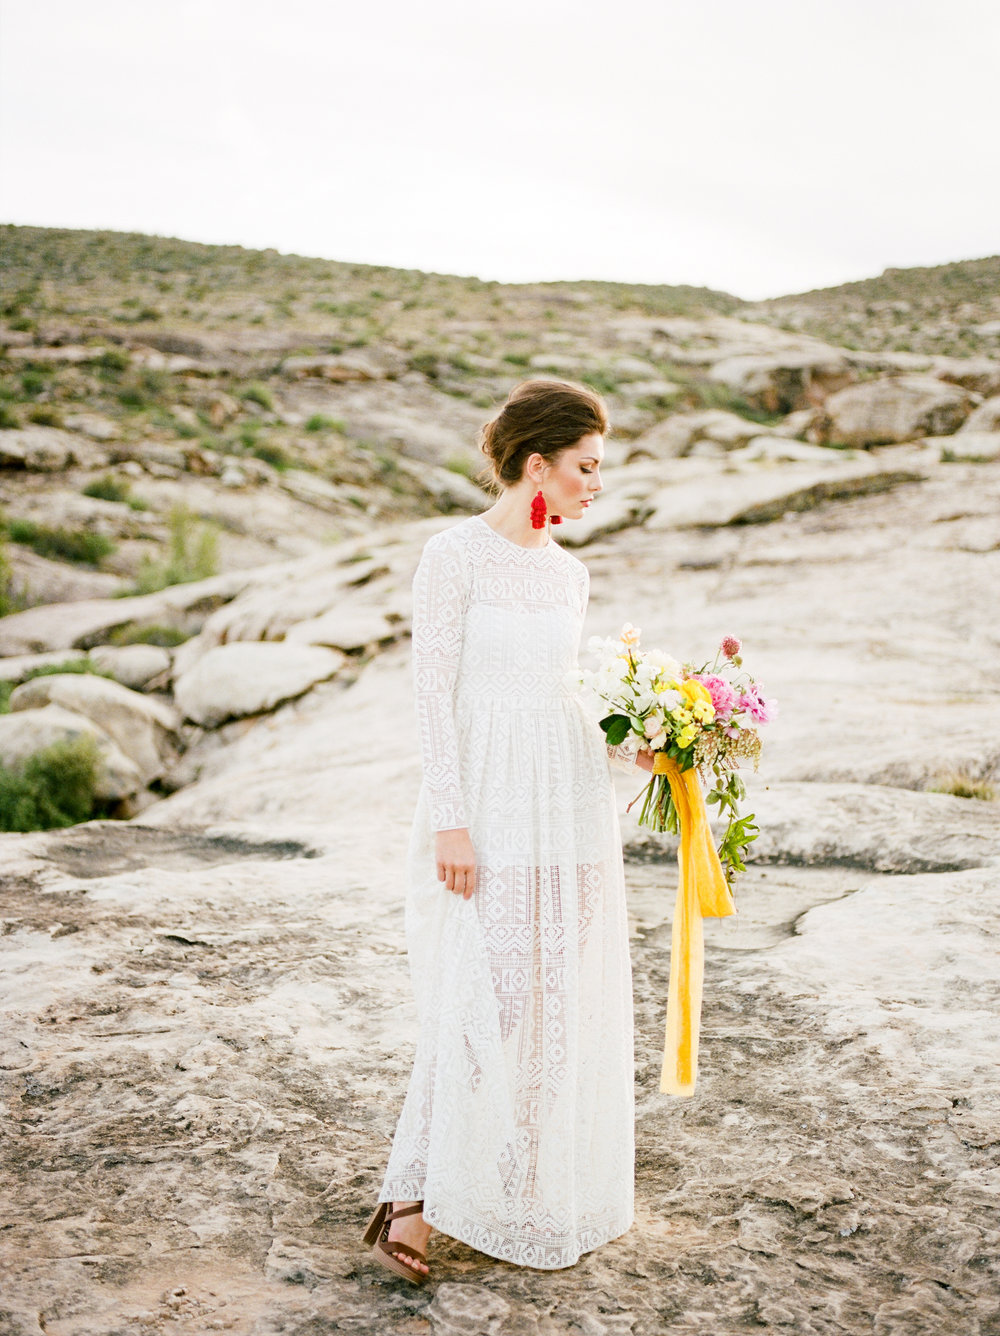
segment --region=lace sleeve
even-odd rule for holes
[[[636,768],[639,745],[638,740],[633,736],[629,736],[623,743],[614,746],[606,744],[609,760],[621,769],[631,771]]]
[[[426,544],[413,579],[412,656],[418,730],[424,778],[430,802],[431,827],[435,830],[463,828],[467,823],[458,767],[458,749],[452,698],[461,651],[468,590],[464,554],[455,544],[439,544],[433,539]]]
[[[638,740],[631,736],[622,743],[617,745],[606,745],[609,761],[621,769],[629,771],[635,769],[638,753]],[[580,586],[579,586],[581,618],[585,616],[589,600],[589,588],[590,584],[589,571],[581,562]]]

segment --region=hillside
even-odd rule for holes
[[[0,352],[0,1076],[7,1113],[0,1327],[16,1336],[315,1333],[685,1336],[773,1329],[808,1336],[985,1336],[1000,1329],[997,1203],[997,937],[1000,854],[1000,627],[1000,378],[994,260],[898,275],[752,307],[725,294],[602,283],[509,285],[130,236],[7,228]],[[583,555],[592,580],[581,644],[634,622],[645,644],[702,663],[730,633],[780,712],[766,728],[760,770],[743,772],[760,833],[736,888],[737,916],[706,923],[705,994],[696,1095],[676,1101],[658,1093],[677,868],[677,841],[636,827],[637,774],[618,773],[636,1029],[636,1213],[630,1230],[563,1271],[514,1268],[442,1233],[431,1236],[427,1290],[385,1283],[360,1243],[409,1078],[418,1023],[408,974],[403,871],[420,776],[410,652],[413,572],[427,538],[484,510],[475,434],[516,382],[540,374],[584,380],[605,394],[612,420],[596,503],[551,539]]]

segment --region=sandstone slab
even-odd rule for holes
[[[114,739],[89,717],[55,704],[49,704],[36,708],[27,708],[0,715],[0,765],[21,771],[24,764],[33,754],[58,742],[75,740],[85,735],[92,736],[97,746],[99,760],[95,796],[103,800],[116,800],[128,797],[143,787],[144,779],[138,766],[117,744]]]
[[[15,688],[10,697],[10,711],[37,711],[51,704],[91,719],[100,730],[112,738],[121,751],[133,761],[145,785],[161,773],[173,755],[179,728],[178,712],[172,704],[132,690],[115,681],[90,673],[65,673],[35,677]]]
[[[266,712],[336,674],[342,665],[344,657],[328,649],[313,645],[297,645],[275,642],[239,642],[213,647],[206,652],[193,667],[176,678],[174,685],[175,698],[183,716],[206,728],[216,727],[227,719]]]

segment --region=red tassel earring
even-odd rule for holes
[[[547,511],[545,500],[541,490],[539,490],[533,499],[531,505],[531,521],[533,529],[540,529],[545,526]],[[561,516],[553,514],[549,517],[552,524],[559,524],[563,521]]]

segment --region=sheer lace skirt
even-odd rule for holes
[[[479,696],[474,710],[457,710],[470,829],[477,856],[476,894],[469,900],[448,891],[437,878],[427,799],[421,791],[410,847],[405,930],[419,1022],[416,1058],[379,1199],[422,1200],[428,1223],[488,1254],[540,1269],[562,1267],[627,1229],[633,1220],[634,1130],[632,990],[620,836],[605,747],[572,698],[530,710],[511,710],[509,702],[488,706]]]

